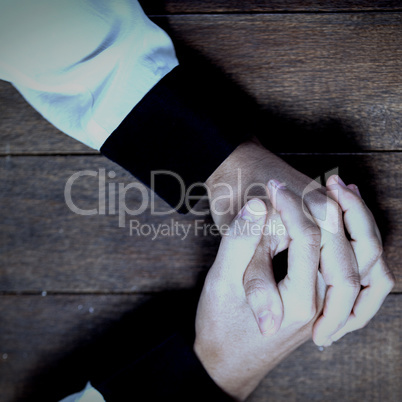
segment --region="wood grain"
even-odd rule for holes
[[[142,1],[141,2],[146,12],[152,14],[174,14],[197,13],[263,13],[286,12],[337,12],[358,11],[362,12],[369,11],[393,11],[402,9],[400,1],[385,1],[387,0],[375,1],[361,0],[357,1],[343,0],[334,2],[329,0],[316,2],[299,0],[287,0],[283,1],[275,0],[250,0],[246,1],[236,0],[161,0],[152,2]]]
[[[106,178],[106,188],[113,183],[121,183],[125,186],[136,181],[127,173],[101,156],[73,156],[69,157],[8,157],[0,159],[0,173],[3,178],[0,184],[1,221],[0,290],[8,292],[111,292],[155,291],[193,287],[213,262],[219,240],[217,236],[203,236],[203,218],[189,215],[154,216],[148,207],[140,216],[125,215],[125,227],[119,227],[119,218],[117,214],[83,216],[72,212],[67,206],[64,196],[65,183],[75,171],[94,171],[98,177],[83,176],[74,183],[72,194],[73,203],[81,209],[99,208],[98,182],[100,169],[104,169],[107,176],[112,170],[117,176],[113,179]],[[400,254],[402,214],[400,199],[401,188],[402,154],[397,153],[362,155],[286,156],[289,162],[314,178],[336,167],[347,182],[358,183],[367,204],[371,207],[384,234],[385,248],[389,262],[398,278],[402,280],[402,268]],[[132,210],[139,209],[142,202],[141,193],[133,188],[127,194],[127,206]],[[152,225],[156,228],[161,224],[174,229],[179,224],[180,230],[171,229],[153,240]],[[155,211],[167,211],[167,205],[158,198],[155,203]],[[130,219],[141,230],[130,233]],[[183,240],[182,226],[190,227],[189,235]],[[402,284],[400,280],[394,291],[402,291]],[[106,212],[108,211],[110,198],[106,197]]]
[[[0,296],[0,315],[2,323],[0,335],[0,371],[1,401],[13,402],[23,400],[53,401],[85,383],[91,373],[91,362],[84,360],[89,356],[81,349],[87,349],[101,334],[121,321],[131,320],[129,334],[146,333],[149,328],[139,319],[132,318],[131,314],[148,299],[142,295],[89,295],[51,296]],[[312,342],[306,343],[274,369],[250,398],[251,402],[274,401],[333,401],[337,400],[354,401],[397,401],[402,399],[402,387],[398,376],[402,369],[402,340],[400,335],[402,331],[402,295],[390,295],[379,313],[366,328],[349,335],[321,353]],[[109,345],[99,352],[99,365],[105,364],[111,352],[119,349],[119,344]],[[127,333],[120,332],[121,343],[127,342]],[[182,297],[183,304],[188,299]],[[126,353],[132,352],[128,346]]]
[[[170,16],[168,30],[176,40],[185,42],[187,46],[198,50],[213,63],[219,66],[242,88],[253,97],[269,117],[276,116],[291,120],[301,127],[317,132],[315,145],[306,147],[301,141],[288,141],[281,145],[281,151],[306,152],[362,150],[401,150],[402,104],[402,50],[399,44],[402,40],[402,14],[363,13],[342,15],[338,14],[269,15],[247,16],[242,15],[194,16]],[[272,137],[290,135],[285,126],[277,125],[271,127],[268,117],[264,130]],[[334,137],[338,131],[344,132],[350,143]]]
[[[181,60],[196,62],[201,58],[221,69],[224,76],[252,97],[259,112],[256,126],[263,142],[295,167],[314,178],[336,167],[345,181],[357,183],[365,200],[373,211],[382,231],[387,258],[398,280],[393,293],[367,328],[349,335],[322,353],[311,343],[307,343],[279,365],[250,397],[250,401],[402,401],[402,338],[402,265],[401,261],[402,223],[401,194],[402,138],[402,18],[400,1],[322,1],[158,0],[144,3],[147,13],[166,17],[153,18],[172,36]],[[84,385],[92,368],[109,364],[110,358],[130,351],[134,335],[148,333],[152,319],[137,320],[136,312],[151,299],[198,287],[215,257],[220,238],[201,233],[210,220],[190,215],[154,216],[148,208],[138,216],[127,216],[119,228],[119,215],[108,213],[112,198],[108,192],[104,202],[99,203],[99,174],[115,172],[116,178],[106,177],[106,186],[138,182],[127,173],[92,150],[60,132],[33,110],[9,83],[0,82],[0,265],[0,401],[9,402],[24,400],[54,401]],[[87,170],[98,176],[81,176],[74,184],[72,198],[77,207],[88,209],[105,207],[106,213],[84,216],[75,214],[66,205],[64,191],[67,180],[76,172]],[[91,347],[110,327],[120,331],[114,341]],[[127,192],[127,207],[138,209],[142,201],[139,192],[132,189]],[[165,224],[171,231],[153,240],[148,227]],[[174,315],[164,314],[170,322],[190,316],[173,307]],[[175,225],[188,225],[191,233],[183,240]],[[145,233],[130,232],[129,220],[145,229]],[[155,210],[166,211],[167,205],[156,196]]]
[[[402,302],[401,295],[389,296],[381,310],[365,329],[350,334],[322,352],[311,342],[304,345],[274,369],[248,401],[254,402],[273,401],[277,402],[282,401],[302,402],[307,401],[339,401],[358,402],[362,400],[369,401],[399,401],[402,396],[402,386],[400,380],[400,374],[402,370],[402,337],[402,321],[400,317],[402,310]]]
[[[115,321],[121,319],[124,314],[139,306],[145,298],[144,296],[80,296],[26,296],[0,297],[0,315],[2,323],[0,333],[0,384],[1,390],[0,401],[7,402],[26,400],[57,400],[75,391],[74,387],[77,383],[83,387],[88,379],[81,385],[79,375],[81,367],[85,367],[87,363],[83,358],[78,365],[74,358],[70,361],[75,350],[87,347],[96,339],[97,334]],[[35,394],[39,389],[43,392],[34,398],[31,394]],[[80,350],[80,354],[84,359],[84,353]],[[52,375],[52,370],[56,375]]]
[[[103,168],[107,173],[116,172],[116,179],[108,180],[107,187],[111,183],[138,183],[131,175],[103,157],[14,157],[2,158],[1,175],[4,179],[1,185],[2,224],[1,239],[1,289],[6,291],[41,290],[60,292],[121,292],[166,290],[194,285],[198,275],[210,265],[216,250],[210,244],[214,240],[200,235],[199,242],[193,233],[182,241],[184,234],[173,230],[153,240],[150,225],[162,223],[172,228],[172,222],[187,226],[194,223],[194,217],[173,215],[152,217],[149,209],[139,216],[122,215],[127,219],[120,228],[118,214],[84,216],[75,214],[67,207],[64,196],[65,183],[74,172],[88,170],[96,172]],[[81,209],[99,208],[98,177],[85,176],[75,182],[72,194],[73,202]],[[127,207],[134,211],[140,207],[142,202],[141,193],[133,189],[127,193]],[[154,210],[160,213],[170,208],[158,198]],[[141,225],[141,231],[130,234],[130,219]]]

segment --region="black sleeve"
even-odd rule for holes
[[[163,78],[135,107],[101,147],[101,151],[105,156],[119,164],[147,185],[172,206],[181,212],[187,211],[183,201],[184,195],[177,178],[167,174],[157,174],[151,184],[151,171],[172,171],[182,179],[185,192],[194,183],[203,183],[230,154],[238,145],[249,138],[249,120],[247,100],[241,99],[239,90],[223,80],[220,83],[212,73],[200,71],[194,72],[193,68],[178,66]],[[201,195],[203,191],[199,186],[191,195]]]
[[[99,334],[92,336],[79,361],[87,363],[80,367],[84,381],[74,389],[78,389],[89,380],[93,387],[99,391],[107,402],[112,401],[197,401],[232,401],[232,399],[221,390],[209,376],[193,350],[195,338],[195,326],[196,312],[201,291],[201,284],[195,289],[182,291],[168,292],[154,296],[143,304],[101,329]]]
[[[192,345],[181,333],[176,333],[147,353],[112,376],[108,380],[94,386],[102,395],[107,402],[118,402],[130,400],[147,401],[161,401],[224,402],[233,400],[217,386],[209,376],[193,351]]]

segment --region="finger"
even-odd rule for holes
[[[313,339],[316,344],[320,346],[328,343],[331,336],[340,330],[346,323],[360,291],[360,277],[355,255],[351,245],[346,236],[344,230],[344,225],[342,217],[342,211],[337,203],[328,198],[326,207],[327,211],[325,223],[325,231],[322,227],[322,242],[320,264],[321,271],[328,288],[324,308],[322,314],[315,323],[313,329]],[[336,196],[332,194],[332,198],[337,200]]]
[[[322,273],[327,286],[327,290],[324,307],[321,315],[314,324],[313,329],[313,340],[319,346],[326,344],[332,335],[338,331],[344,326],[348,319],[360,290],[360,279],[353,251],[345,238],[335,238],[326,241],[322,247],[320,263]]]
[[[355,185],[351,184],[347,187],[338,176],[331,176],[327,182],[328,195],[338,202],[343,212],[345,226],[351,238],[351,244],[357,257],[360,257],[359,265],[360,271],[364,270],[364,266],[370,265],[370,260],[363,263],[362,258],[382,253],[382,239],[374,218],[371,212],[362,199]],[[371,265],[374,263],[371,260]]]
[[[353,311],[344,328],[331,336],[331,342],[339,339],[347,333],[364,327],[374,316],[380,308],[386,296],[392,289],[395,283],[395,279],[382,256],[382,248],[380,236],[372,214],[362,200],[354,185],[345,186],[343,182],[337,177],[331,177],[327,184],[332,197],[336,197],[344,213],[345,225],[350,233],[352,239],[351,243],[355,253],[361,274],[363,289],[356,300]]]
[[[222,239],[215,262],[212,268],[222,276],[225,276],[225,280],[236,284],[239,288],[243,289],[243,275],[254,254],[261,239],[267,211],[265,203],[258,199],[252,199],[244,206],[229,227],[225,227],[221,228],[222,234]]]
[[[268,235],[264,235],[244,275],[243,282],[244,289],[247,301],[254,315],[260,330],[263,335],[273,335],[278,331],[281,325],[283,317],[283,305],[273,273],[272,259],[269,253],[269,249],[266,245]]]
[[[284,280],[287,282],[287,287],[292,287],[292,292],[298,293],[300,302],[301,312],[312,317],[315,315],[315,297],[317,276],[320,254],[320,245],[321,241],[319,227],[304,214],[301,204],[302,200],[284,186],[272,179],[268,184],[269,196],[272,204],[279,213],[289,235],[290,239],[288,257],[288,274]]]
[[[388,294],[392,289],[395,283],[393,275],[388,269],[386,262],[382,259],[374,267],[375,274],[372,276],[377,278],[361,291],[357,299],[351,315],[343,328],[332,336],[330,342],[324,346],[328,346],[341,338],[348,333],[365,327],[379,310]]]
[[[330,342],[325,346],[329,346],[340,339],[348,333],[364,328],[371,320],[381,307],[387,295],[382,292],[377,296],[372,288],[365,288],[360,293],[353,311],[344,327],[338,332],[331,336]]]
[[[362,198],[360,192],[358,188],[355,184],[350,184],[346,186],[351,190],[357,195],[361,198]]]
[[[364,202],[362,198],[361,194],[357,185],[353,184],[350,184],[346,186],[348,188],[355,194]],[[377,236],[381,243],[382,245],[382,241],[380,232],[377,225],[375,224],[375,228],[374,229]],[[369,209],[370,214],[372,217],[375,223],[375,220],[371,213],[371,212]]]
[[[338,202],[344,214],[344,220],[345,226],[353,241],[368,239],[376,241],[381,237],[374,219],[373,215],[364,202],[358,192],[357,186],[352,184],[347,187],[339,177],[335,175],[329,178],[327,182],[327,194],[332,198]]]

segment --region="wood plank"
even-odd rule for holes
[[[145,296],[91,296],[79,295],[77,296],[26,296],[0,297],[0,315],[2,323],[0,333],[0,373],[1,401],[8,402],[22,400],[31,400],[56,401],[74,391],[74,386],[85,386],[87,378],[81,384],[81,368],[86,366],[84,350],[107,326],[123,317],[124,313],[130,312],[144,301]],[[82,359],[75,356],[78,352]]]
[[[173,215],[152,217],[150,208],[139,216],[122,215],[126,220],[123,227],[119,227],[118,209],[115,214],[84,216],[75,214],[67,207],[64,195],[65,183],[74,172],[87,170],[98,172],[100,168],[117,174],[115,179],[106,181],[113,183],[139,183],[131,175],[102,156],[88,157],[9,157],[1,159],[1,172],[2,182],[0,191],[2,210],[0,242],[1,246],[1,262],[0,289],[6,291],[43,290],[60,292],[106,291],[119,292],[167,290],[193,285],[199,273],[208,268],[215,252],[212,239],[201,236],[197,242],[193,233],[183,240],[184,234],[175,230],[172,224],[191,225],[195,222],[193,217]],[[73,202],[81,209],[99,208],[98,177],[84,176],[74,184],[72,194]],[[134,211],[140,207],[142,202],[141,193],[133,188],[127,194],[127,207]],[[151,225],[163,223],[172,228],[170,232],[152,241]],[[169,210],[165,203],[157,198],[155,210],[159,212]],[[130,236],[130,220],[140,224],[140,231],[134,230]]]
[[[277,402],[282,401],[339,401],[358,402],[363,400],[372,402],[377,401],[399,401],[402,397],[402,385],[400,379],[402,371],[402,322],[401,318],[402,308],[402,302],[401,295],[393,295],[388,297],[382,309],[366,328],[348,335],[322,352],[311,342],[304,345],[279,365],[264,381],[248,401],[252,402],[273,401]]]
[[[183,41],[191,48],[200,51],[257,101],[256,108],[262,108],[258,130],[270,135],[270,149],[283,152],[349,152],[359,150],[401,150],[402,104],[402,56],[399,44],[402,39],[402,15],[395,13],[388,14],[368,13],[369,14],[315,15],[309,14],[244,16],[240,15],[208,16],[176,16],[155,20],[166,27],[178,44]],[[89,153],[93,151],[57,131],[28,106],[9,84],[0,83],[0,154]],[[192,53],[187,49],[184,53]]]
[[[382,0],[373,2],[374,1],[362,0],[357,1],[343,0],[334,2],[329,0],[314,2],[303,0],[287,0],[283,1],[275,0],[250,0],[246,1],[238,0],[161,0],[152,2],[140,1],[148,14],[174,14],[197,13],[263,13],[286,12],[337,12],[358,11],[362,12],[367,11],[393,11],[402,9],[401,3],[397,0],[391,1]]]
[[[29,105],[10,83],[0,80],[0,155],[17,154],[26,153],[30,154],[53,153],[61,154],[82,153],[99,153],[61,132],[44,119],[38,112]]]
[[[105,366],[109,359],[124,349],[129,355],[133,348],[143,346],[142,340],[138,345],[136,341],[140,334],[143,340],[155,334],[150,333],[149,320],[145,326],[141,316],[131,314],[148,299],[141,295],[100,295],[51,296],[0,296],[0,315],[2,323],[0,337],[0,379],[1,393],[0,400],[10,402],[20,400],[54,401],[83,384],[97,365]],[[271,401],[304,401],[309,400],[332,401],[336,400],[355,401],[397,401],[402,399],[402,386],[400,380],[402,369],[402,319],[402,295],[390,295],[380,312],[365,329],[349,335],[321,353],[312,342],[306,343],[279,365],[262,383],[249,400],[254,402]],[[104,338],[88,353],[89,346],[100,338]],[[187,298],[183,295],[182,304],[187,304]],[[183,315],[171,318],[183,320]],[[120,343],[113,343],[113,339],[120,339]]]
[[[399,44],[402,40],[402,14],[365,13],[361,14],[335,14],[325,15],[303,14],[246,16],[242,15],[194,16],[170,16],[166,27],[173,38],[200,52],[213,63],[218,66],[243,89],[254,98],[264,111],[266,119],[259,124],[268,136],[285,138],[274,149],[285,152],[346,152],[352,149],[369,150],[401,150],[402,108],[402,51]],[[305,143],[299,138],[314,133]]]
[[[67,207],[64,195],[66,182],[76,171],[92,171],[97,177],[83,176],[74,183],[72,194],[73,203],[81,209],[99,208],[99,169],[105,169],[106,174],[112,171],[116,173],[116,178],[110,179],[106,176],[106,189],[113,183],[125,185],[136,182],[129,174],[101,156],[71,156],[67,157],[10,157],[0,158],[0,175],[3,179],[0,184],[1,221],[0,240],[0,292],[112,292],[155,291],[193,287],[211,265],[215,257],[219,240],[217,236],[203,236],[204,222],[202,217],[174,214],[165,216],[153,215],[150,207],[138,216],[121,215],[125,218],[125,227],[119,227],[119,217],[117,213],[109,214],[110,196],[108,191],[106,199],[106,214],[85,216],[74,213]],[[289,162],[314,178],[333,168],[339,167],[339,172],[346,181],[358,184],[367,203],[373,211],[383,232],[386,254],[390,264],[398,278],[402,279],[401,249],[402,235],[401,185],[402,153],[375,153],[359,155],[286,156]],[[133,210],[139,209],[142,203],[141,192],[132,188],[127,194],[127,207]],[[159,212],[168,210],[167,204],[156,198],[155,210]],[[154,239],[152,228],[169,228]],[[184,239],[183,227],[190,228],[189,235]],[[130,237],[130,219],[138,230],[133,230]],[[394,291],[402,291],[402,281],[400,280]]]

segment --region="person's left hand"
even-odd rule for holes
[[[267,211],[265,203],[257,199],[253,199],[246,204],[232,223],[228,234],[224,235],[215,261],[207,276],[198,307],[196,322],[196,337],[194,349],[204,367],[215,382],[228,394],[242,401],[252,392],[264,376],[291,352],[311,337],[313,324],[322,307],[326,288],[318,269],[320,255],[319,244],[313,245],[306,236],[302,228],[311,227],[311,222],[295,205],[297,198],[292,192],[284,187],[280,187],[275,190],[275,205],[290,237],[288,260],[288,274],[278,285],[279,294],[283,302],[284,312],[282,324],[276,333],[265,337],[258,329],[243,286],[244,276],[247,268],[254,259],[261,260],[261,253],[265,253],[265,249],[259,246],[263,234]],[[274,190],[270,189],[271,198]]]

